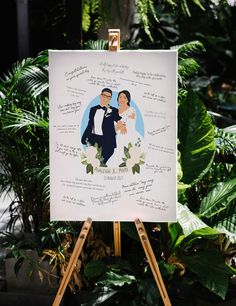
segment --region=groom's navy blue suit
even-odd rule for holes
[[[90,108],[89,119],[88,124],[84,132],[81,140],[82,144],[90,143],[90,145],[98,144],[102,151],[103,162],[105,165],[107,161],[112,155],[116,146],[116,133],[114,123],[120,120],[121,118],[118,113],[118,109],[111,106],[110,105],[107,111],[106,107],[102,107],[99,105]],[[95,115],[97,110],[101,108],[105,110],[101,128],[102,130],[102,135],[95,134],[94,125],[94,121]]]

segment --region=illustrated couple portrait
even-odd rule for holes
[[[131,96],[129,90],[123,90],[118,93],[117,100],[117,108],[110,105],[113,93],[111,89],[105,87],[101,92],[99,98],[101,102],[97,105],[90,108],[88,122],[81,139],[82,144],[89,146],[97,146],[100,148],[101,156],[101,161],[100,166],[120,166],[125,160],[125,148],[138,146],[139,148],[142,136],[136,129],[137,114],[134,107],[130,106],[131,100]],[[126,160],[130,155],[126,153]]]

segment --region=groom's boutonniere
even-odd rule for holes
[[[111,110],[110,105],[108,105],[105,112],[105,117],[107,117],[111,115],[112,111],[112,108]]]

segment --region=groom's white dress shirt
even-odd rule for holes
[[[105,110],[104,111],[101,107],[101,109],[97,109],[94,117],[94,128],[93,133],[97,135],[101,135],[101,136],[103,135],[102,126]]]

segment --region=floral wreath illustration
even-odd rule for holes
[[[124,155],[121,164],[120,163],[118,167],[127,167],[129,172],[136,173],[140,173],[140,166],[144,164],[145,164],[145,154],[141,149],[141,140],[142,139],[138,138],[137,142],[133,144],[131,142],[126,146],[124,146]],[[101,150],[96,142],[93,146],[88,143],[86,147],[84,152],[81,154],[81,163],[86,166],[86,171],[87,175],[89,173],[93,174],[95,169],[99,167],[103,167],[104,166],[103,162],[103,158],[101,152]]]

